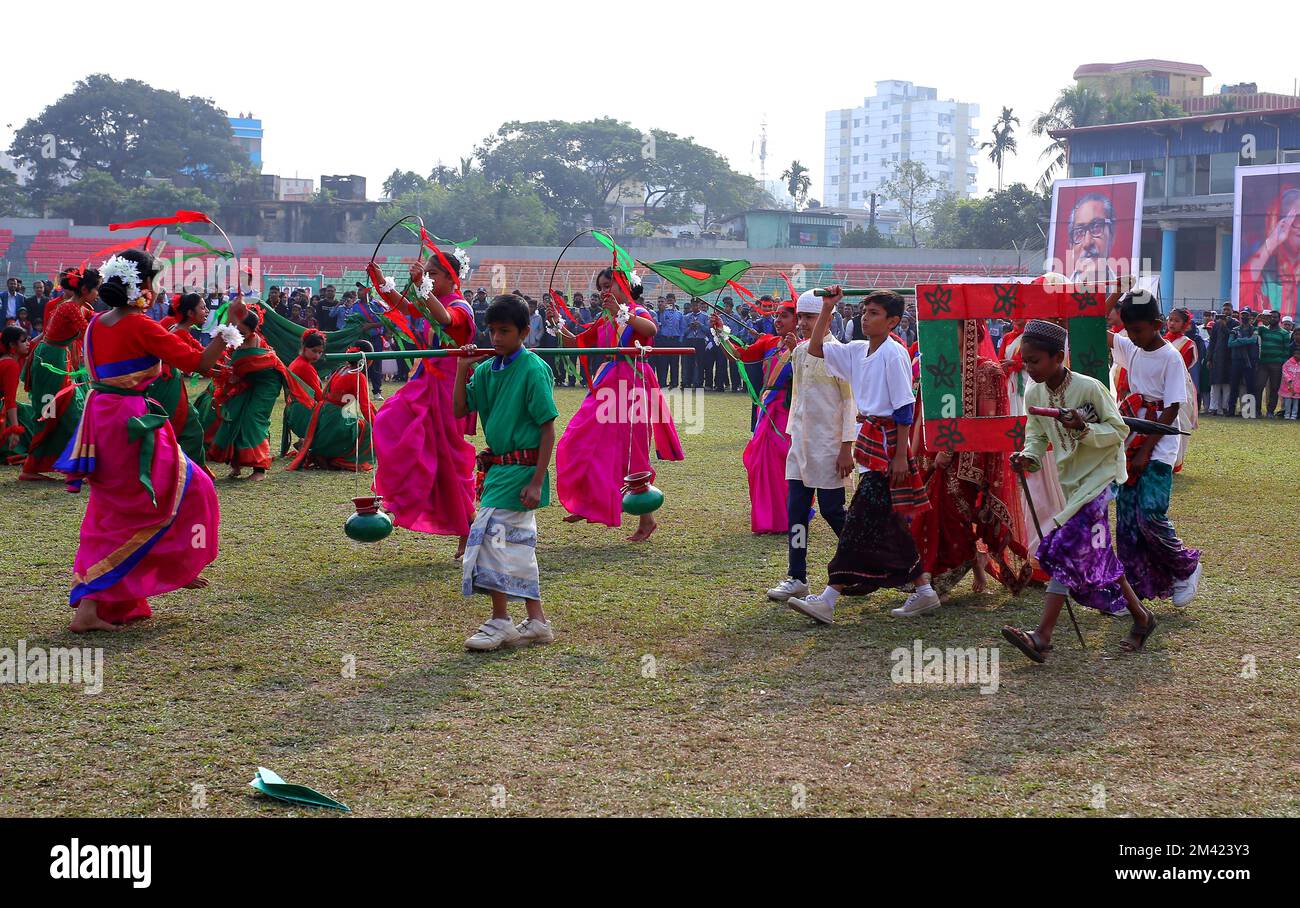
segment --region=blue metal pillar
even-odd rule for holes
[[[1219,310],[1223,303],[1229,301],[1231,297],[1232,275],[1233,235],[1230,231],[1220,234],[1220,271],[1219,298],[1214,308]]]
[[[1167,223],[1161,223],[1162,235],[1160,297],[1162,311],[1167,313],[1170,309],[1175,307],[1175,264],[1176,238],[1177,226]]]

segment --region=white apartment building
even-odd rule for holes
[[[896,163],[906,160],[920,161],[942,185],[939,192],[950,192],[965,199],[975,193],[977,168],[975,162],[977,131],[972,124],[979,111],[976,104],[937,99],[937,90],[900,80],[876,81],[876,95],[864,99],[861,107],[829,111],[826,116],[823,205],[839,208],[870,208],[870,195],[891,177]],[[898,203],[877,198],[877,211],[898,211]]]

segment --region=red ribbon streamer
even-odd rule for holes
[[[171,224],[201,222],[206,222],[210,221],[207,215],[199,211],[179,210],[172,216],[149,218],[128,222],[109,224],[109,231],[115,231],[121,229],[132,229],[136,228],[160,226]]]

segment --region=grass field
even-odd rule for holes
[[[1036,621],[1043,593],[974,595],[965,581],[937,616],[905,621],[888,617],[901,592],[845,601],[833,627],[819,627],[762,595],[785,574],[784,540],[750,535],[740,450],[748,433],[748,407],[738,395],[708,395],[702,434],[683,435],[688,460],[660,466],[661,528],[649,545],[627,545],[624,531],[562,523],[558,504],[540,515],[542,585],[558,638],[553,646],[471,656],[461,645],[488,612],[485,598],[462,599],[453,540],[398,531],[379,545],[353,544],[340,530],[356,486],[352,474],[276,473],[264,484],[220,482],[223,554],[209,571],[210,589],[155,599],[155,619],[115,635],[68,635],[66,593],[84,498],[16,481],[16,467],[0,472],[0,647],[103,646],[105,687],[97,696],[68,685],[0,686],[0,815],[277,816],[320,813],[269,801],[246,786],[259,764],[339,798],[360,815],[1300,815],[1300,562],[1296,547],[1299,428],[1293,423],[1206,420],[1195,438],[1187,471],[1177,479],[1173,517],[1185,541],[1205,549],[1206,579],[1197,600],[1181,612],[1159,603],[1161,626],[1143,654],[1118,654],[1128,623],[1076,608],[1089,648],[1082,652],[1063,623],[1049,664],[1036,667],[1002,644],[999,689],[892,683],[890,653],[896,647],[998,647],[1002,623]],[[833,536],[821,521],[812,528],[811,581],[823,583]],[[577,408],[578,391],[558,395],[563,420]]]

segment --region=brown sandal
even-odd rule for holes
[[[1027,632],[1015,627],[1008,625],[1003,627],[1001,632],[1005,639],[1018,649],[1027,657],[1036,663],[1041,664],[1046,661],[1045,655],[1053,649],[1052,643],[1043,644],[1039,641],[1034,631]]]
[[[1126,652],[1137,652],[1142,650],[1148,637],[1152,634],[1158,625],[1155,614],[1150,608],[1144,608],[1148,619],[1145,626],[1140,626],[1135,622],[1127,637],[1122,640],[1120,644],[1122,650]]]

